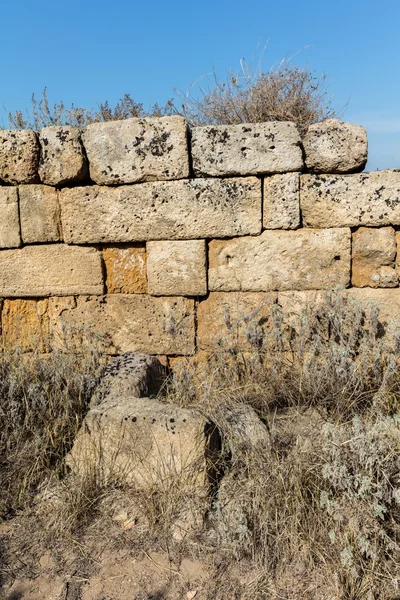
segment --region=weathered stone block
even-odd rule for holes
[[[0,248],[15,248],[21,246],[18,200],[17,188],[3,186],[5,187],[0,187],[0,210],[1,214],[0,227]]]
[[[261,233],[261,184],[258,179],[250,177],[233,179],[198,179],[182,181],[147,183],[140,185],[111,188],[94,186],[63,189],[59,194],[61,206],[63,232],[66,243],[112,243],[154,240],[195,239],[232,236]]]
[[[83,335],[89,331],[109,337],[109,345],[106,349],[109,353],[116,354],[127,352],[143,352],[151,354],[192,354],[194,350],[194,300],[178,297],[156,297],[140,294],[126,295],[117,294],[100,297],[58,298],[50,299],[49,310],[52,336],[57,340],[65,336],[75,340],[78,350],[80,345],[79,338],[75,332],[82,331]]]
[[[395,264],[396,254],[397,250],[395,232],[392,227],[372,228],[361,227],[352,235],[352,285],[359,287],[398,287],[398,274]]]
[[[311,125],[303,139],[306,166],[311,172],[320,173],[349,173],[363,170],[367,162],[368,156],[368,147],[367,132],[362,126],[344,122],[334,119],[329,119],[322,122]]]
[[[64,185],[70,183],[84,180],[89,178],[89,170],[81,139],[80,131],[77,127],[63,126],[49,126],[41,130],[39,138],[41,146],[41,153],[39,167],[39,174],[42,182],[49,185]]]
[[[244,351],[260,347],[264,336],[271,326],[271,310],[277,299],[277,294],[273,292],[265,293],[249,292],[227,293],[215,292],[209,294],[208,298],[200,302],[197,308],[197,340],[199,349],[215,351],[231,348],[235,348]]]
[[[347,286],[350,278],[350,250],[351,234],[349,228],[314,230],[301,229],[296,231],[264,231],[259,237],[247,237],[224,241],[212,241],[209,245],[209,290],[214,291],[268,291],[281,290],[328,289],[337,286]]]
[[[300,203],[303,219],[303,225],[311,227],[323,227],[400,225],[400,170],[387,170],[367,173],[348,175],[302,175],[300,187]]]
[[[27,244],[38,242],[52,242],[61,241],[62,237],[61,232],[60,210],[57,193],[56,189],[50,186],[38,185],[21,185],[18,189],[20,204],[21,234],[23,242]]]
[[[398,330],[400,323],[400,288],[392,289],[351,288],[345,291],[345,296],[359,303],[367,309],[376,306],[379,310],[378,320],[383,326],[385,331],[389,331]]]
[[[38,170],[40,148],[36,133],[29,130],[0,130],[0,179],[8,183],[15,184],[31,183],[39,181]]]
[[[266,229],[296,229],[300,224],[300,190],[299,192],[300,177],[299,173],[289,173],[276,175],[264,178],[264,196],[263,227]]]
[[[146,264],[147,260],[146,253],[146,248],[138,246],[133,247],[116,246],[114,247],[108,247],[103,250],[103,256],[106,272],[106,285],[108,293],[121,293],[125,294],[136,293],[147,293],[147,283]]]
[[[191,140],[193,167],[196,176],[249,175],[276,173],[301,170],[303,166],[302,150],[300,136],[295,124],[290,122],[269,122],[264,123],[252,123],[246,124],[193,127]]]
[[[16,299],[14,300],[5,300],[2,312],[2,321],[3,343],[4,347],[10,349],[19,347],[26,351],[32,351],[47,352],[49,340],[48,299],[34,300],[28,300]]]
[[[99,184],[110,185],[119,185],[128,183],[187,178],[189,174],[189,157],[187,139],[187,125],[185,120],[179,116],[157,118],[132,118],[124,120],[90,124],[83,134],[83,141],[89,161],[91,179]]]
[[[181,240],[177,241],[151,241],[147,243],[148,263],[148,279],[149,293],[155,295],[168,295],[199,296],[207,294],[206,249],[204,240],[192,240],[186,241]]]
[[[100,254],[94,248],[74,247],[59,244],[28,246],[21,249],[0,251],[0,297],[41,297],[53,295],[94,294],[103,294],[102,272]]]

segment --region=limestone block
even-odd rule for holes
[[[13,300],[5,300],[2,312],[2,322],[3,344],[5,348],[10,349],[19,347],[26,351],[32,351],[47,352],[49,339],[48,303],[48,299],[35,300],[15,299]]]
[[[398,329],[400,325],[400,288],[390,289],[352,288],[345,291],[345,295],[366,308],[376,307],[379,310],[378,321],[382,324],[384,332],[391,331]]]
[[[0,228],[0,248],[15,248],[21,246],[18,200],[17,188],[5,186],[0,186],[0,209],[1,213]]]
[[[151,354],[192,354],[194,350],[194,300],[178,297],[154,297],[142,294],[125,295],[121,294],[113,294],[101,297],[91,296],[75,298],[51,298],[49,308],[52,337],[62,340],[65,335],[70,337],[71,344],[75,340],[78,350],[80,345],[79,337],[75,332],[82,331],[83,336],[89,331],[109,338],[109,344],[106,349],[109,353],[118,354],[129,352],[143,352]]]
[[[349,175],[302,175],[300,179],[300,204],[304,226],[315,227],[369,226],[400,225],[400,170],[388,170]]]
[[[155,295],[166,295],[199,296],[207,294],[206,249],[204,240],[192,240],[186,241],[181,240],[177,241],[151,241],[147,243],[148,263],[148,279],[149,293]]]
[[[300,177],[300,173],[288,173],[275,175],[264,179],[264,196],[263,227],[266,229],[295,229],[300,226],[300,195],[299,191]]]
[[[334,119],[330,119],[311,125],[308,129],[303,139],[306,166],[309,171],[316,173],[347,173],[364,170],[368,157],[368,147],[367,132],[362,126],[344,122]]]
[[[358,287],[398,287],[398,275],[395,264],[396,254],[397,250],[395,232],[392,227],[372,228],[361,227],[352,235],[352,285]]]
[[[221,241],[211,241],[209,245],[209,290],[214,291],[257,291],[327,289],[337,286],[347,287],[350,277],[350,250],[351,234],[349,228],[314,230],[301,229],[294,231],[264,231],[259,237],[247,237]]]
[[[103,259],[105,264],[106,276],[106,285],[108,293],[121,293],[125,294],[134,293],[147,293],[147,283],[146,264],[147,260],[146,253],[146,248],[142,246],[121,246],[106,247],[103,251]]]
[[[41,153],[39,167],[39,174],[42,182],[49,185],[63,185],[74,182],[85,180],[89,178],[89,170],[81,139],[80,131],[77,127],[63,126],[49,126],[41,130],[39,138],[41,149]]]
[[[20,204],[21,234],[23,242],[26,244],[38,242],[52,242],[61,241],[62,237],[61,232],[60,210],[58,201],[57,190],[53,187],[37,184],[33,185],[21,185],[18,189]]]
[[[231,125],[217,125],[197,127],[192,128],[191,146],[192,150],[193,168],[196,176],[250,175],[298,171],[302,169],[303,163],[300,135],[295,124],[290,122],[266,122]]]
[[[229,293],[219,292],[211,292],[207,299],[200,302],[197,308],[197,341],[199,349],[212,351],[234,348],[243,351],[261,347],[264,334],[269,331],[271,326],[271,310],[277,299],[277,294],[273,292],[266,293],[248,292]]]
[[[119,185],[129,183],[187,178],[189,174],[189,156],[187,140],[187,125],[185,120],[179,116],[156,118],[132,118],[124,120],[90,124],[83,134],[83,141],[89,161],[91,179],[99,184],[110,185]]]
[[[21,249],[0,251],[0,297],[40,297],[54,295],[93,294],[103,294],[102,272],[100,254],[94,248],[74,247],[61,244],[53,244],[49,245],[27,246]]]
[[[0,179],[8,183],[15,184],[31,183],[39,181],[38,170],[40,148],[36,133],[29,130],[0,130]]]
[[[216,179],[198,179],[182,181],[145,183],[140,185],[111,188],[96,186],[65,188],[59,193],[64,237],[67,243],[111,243],[156,240],[193,239],[225,237],[261,233],[261,182],[252,176],[248,178]]]

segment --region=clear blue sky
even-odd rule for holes
[[[308,47],[296,56],[295,63],[327,74],[334,106],[339,110],[348,104],[342,118],[367,126],[370,143],[369,170],[400,167],[400,0],[336,0],[332,2],[321,0],[251,0],[151,1],[119,0],[115,2],[100,0],[0,0],[1,23],[0,52],[2,59],[0,104],[12,111],[28,107],[32,91],[39,95],[45,85],[51,100],[91,107],[107,99],[112,105],[127,91],[147,107],[156,101],[164,102],[173,95],[173,87],[185,91],[193,81],[214,68],[219,75],[239,67],[240,58],[251,59],[257,52],[258,45],[268,44],[262,63],[266,69],[282,58]]]

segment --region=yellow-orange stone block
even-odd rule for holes
[[[147,293],[146,251],[145,247],[132,247],[116,246],[114,247],[108,247],[103,250],[103,258],[105,263],[106,273],[106,284],[108,293],[122,293],[126,294],[135,293]]]
[[[40,352],[46,352],[48,349],[49,327],[48,312],[48,299],[36,300],[14,299],[16,300],[5,300],[3,305],[2,318],[3,344],[5,348],[9,348],[19,347],[26,351],[38,350]]]

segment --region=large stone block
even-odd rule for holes
[[[300,193],[299,191],[300,177],[299,173],[277,174],[276,175],[264,178],[263,224],[264,229],[296,229],[300,224]]]
[[[121,246],[108,247],[104,248],[103,252],[106,274],[106,285],[108,293],[121,293],[125,294],[134,293],[147,293],[147,275],[146,264],[147,260],[146,249],[144,246]]]
[[[399,279],[395,263],[397,249],[395,232],[392,227],[372,228],[361,227],[352,235],[352,285],[359,287],[397,287]]]
[[[197,341],[199,349],[213,351],[231,349],[237,349],[244,351],[260,347],[264,336],[271,326],[271,310],[277,299],[277,294],[273,292],[264,293],[260,292],[241,292],[235,293],[211,292],[207,299],[200,302],[197,308]]]
[[[337,286],[348,286],[350,277],[350,254],[351,234],[349,228],[314,230],[301,229],[296,231],[264,231],[259,237],[247,237],[224,241],[212,241],[209,245],[209,290],[214,291],[263,291],[286,290],[327,289]]]
[[[0,130],[0,179],[8,183],[15,184],[33,183],[39,181],[38,171],[40,148],[37,136],[34,131],[26,130]]]
[[[194,173],[198,176],[250,175],[278,173],[301,170],[303,166],[302,150],[300,136],[295,124],[290,122],[269,122],[245,124],[193,127],[191,142]]]
[[[0,248],[16,248],[21,245],[19,215],[17,188],[5,186],[0,188],[0,210],[1,214],[0,227]]]
[[[261,184],[258,179],[251,177],[232,179],[198,179],[182,181],[145,183],[140,185],[111,188],[95,186],[64,189],[59,193],[61,207],[64,238],[67,243],[131,242],[153,240],[195,239],[255,234],[261,232]]]
[[[62,340],[66,335],[79,350],[80,344],[79,331],[83,337],[90,332],[105,336],[106,351],[115,355],[126,352],[143,352],[151,354],[192,354],[194,350],[194,301],[180,297],[154,297],[142,294],[125,295],[121,294],[114,294],[101,297],[87,296],[76,298],[52,298],[49,305],[50,321],[52,337]]]
[[[4,303],[1,318],[2,322],[3,344],[5,348],[10,349],[18,347],[25,351],[33,351],[46,352],[48,349],[49,338],[48,303],[48,299],[35,300],[15,299],[13,300],[5,300]]]
[[[18,189],[20,205],[21,234],[24,244],[62,241],[61,230],[60,211],[57,193],[56,189],[52,187],[38,184],[40,185],[21,185]]]
[[[177,241],[153,241],[147,243],[148,263],[148,279],[149,293],[155,295],[168,295],[199,296],[207,294],[206,249],[204,240],[181,240]]]
[[[387,170],[367,173],[348,175],[302,175],[300,189],[300,204],[303,220],[303,225],[313,227],[371,226],[400,225],[400,170]]]
[[[81,140],[80,130],[76,127],[64,126],[50,126],[41,130],[39,138],[41,146],[41,153],[39,167],[39,174],[42,182],[49,185],[64,185],[70,183],[84,180],[89,178],[89,174],[88,163],[86,158]]]
[[[334,119],[330,119],[311,125],[308,129],[303,139],[303,144],[305,152],[305,160],[307,169],[315,173],[349,173],[363,170],[367,162],[368,156],[368,147],[367,132],[362,126],[344,122]]]
[[[0,251],[0,297],[41,297],[54,295],[93,294],[103,294],[103,284],[100,254],[94,248],[75,247],[59,244],[28,246],[21,249]]]
[[[110,185],[119,185],[129,183],[187,178],[189,174],[189,156],[187,138],[187,125],[184,119],[179,116],[157,118],[132,118],[124,120],[90,124],[83,134],[83,141],[89,161],[91,179],[99,184]]]

